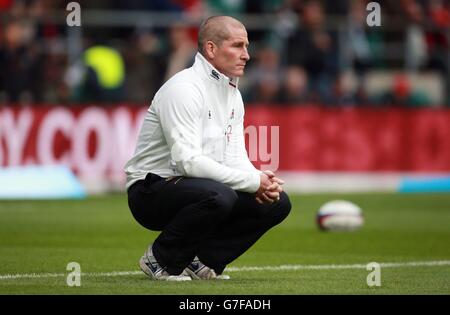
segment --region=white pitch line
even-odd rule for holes
[[[231,272],[238,271],[269,271],[292,270],[321,270],[344,269],[366,269],[367,264],[347,264],[337,265],[334,264],[330,265],[291,265],[269,266],[231,267],[230,267],[225,270]],[[384,268],[407,267],[435,266],[443,266],[450,265],[450,261],[424,261],[422,262],[415,262],[393,263],[380,263],[380,267]]]
[[[226,272],[257,271],[275,271],[298,270],[322,270],[345,269],[366,269],[367,264],[343,264],[339,265],[335,264],[329,265],[291,265],[269,266],[254,266],[232,267],[226,268]],[[450,265],[450,260],[443,260],[441,261],[426,261],[410,262],[396,263],[392,262],[386,263],[380,263],[381,268],[419,267],[448,266]],[[48,278],[65,277],[68,275],[64,273],[43,273],[41,274],[34,273],[30,274],[10,274],[0,275],[0,280],[20,279],[27,278]],[[94,277],[111,277],[137,275],[143,275],[142,271],[112,271],[114,272],[92,273],[81,273],[81,276]]]
[[[66,276],[66,274],[61,274],[63,273],[58,274],[54,273],[45,273],[39,274],[33,273],[31,274],[10,274],[0,275],[0,280],[16,279],[23,278],[49,278]]]

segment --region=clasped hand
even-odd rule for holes
[[[266,203],[270,204],[280,199],[280,193],[283,191],[282,186],[284,183],[284,181],[277,177],[275,175],[272,171],[267,170],[260,174],[260,186],[256,194],[256,201],[261,204]]]

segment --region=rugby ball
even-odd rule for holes
[[[332,200],[322,205],[319,209],[317,213],[317,222],[318,226],[321,230],[328,231],[351,231],[355,230],[359,228],[363,225],[364,221],[361,208],[355,204],[349,201],[343,200]]]

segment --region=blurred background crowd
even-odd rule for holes
[[[381,8],[381,26],[369,27],[366,22],[368,0],[339,0],[329,1],[307,0],[109,0],[78,1],[81,8],[81,26],[68,26],[66,22],[68,1],[54,0],[0,0],[0,105],[105,103],[110,104],[121,102],[143,105],[149,103],[157,89],[173,74],[191,65],[197,49],[197,27],[206,16],[221,14],[236,16],[247,26],[250,43],[249,51],[252,58],[239,85],[244,99],[249,106],[267,105],[278,106],[313,104],[320,106],[394,106],[411,107],[430,106],[439,107],[450,106],[449,78],[450,74],[450,0],[417,0],[379,1]]]

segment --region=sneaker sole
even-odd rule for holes
[[[178,282],[183,281],[190,281],[192,280],[191,277],[187,276],[174,276],[172,275],[167,278],[163,280],[170,281],[174,281]]]
[[[217,276],[213,278],[205,279],[200,277],[191,270],[189,268],[185,268],[184,272],[185,272],[194,280],[202,280],[206,281],[215,280],[226,280],[230,279],[230,277],[226,275],[224,276],[228,277],[228,279],[221,277],[220,279],[219,276]]]
[[[188,281],[192,280],[190,276],[186,276],[178,275],[180,276],[175,275],[171,275],[167,277],[156,278],[149,270],[142,257],[139,262],[139,266],[142,271],[152,280],[167,281]]]
[[[199,277],[193,272],[187,268],[186,267],[185,272],[189,274],[189,275],[192,279],[193,280],[215,280],[224,281],[229,280],[232,278],[228,275],[218,275],[214,278],[208,279],[203,279]]]

